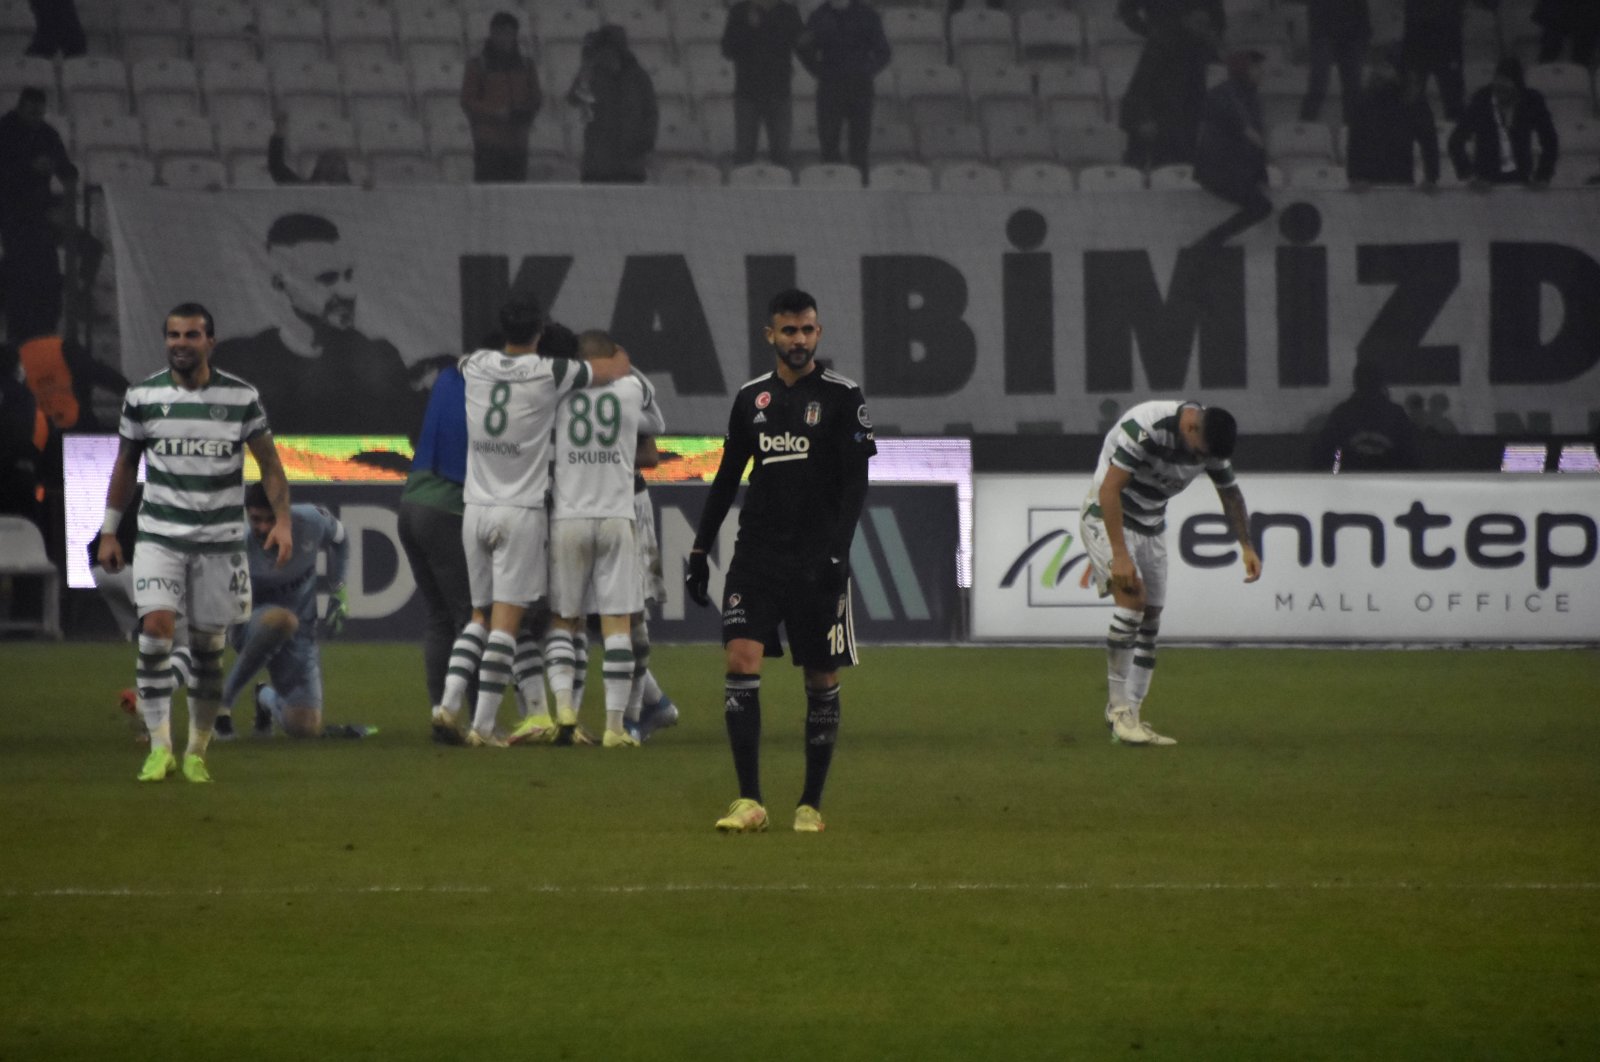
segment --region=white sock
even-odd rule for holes
[[[545,652],[546,672],[554,699],[557,713],[573,711],[573,692],[575,665],[573,639],[571,633],[563,629],[552,627],[546,638]]]
[[[617,732],[621,732],[633,682],[634,662],[634,650],[631,636],[625,632],[605,637],[602,675],[605,697],[607,728]]]
[[[537,639],[524,634],[518,637],[512,667],[512,677],[518,693],[519,705],[523,717],[548,715],[545,686],[545,665],[542,647]]]
[[[1136,719],[1140,707],[1149,690],[1156,661],[1156,640],[1160,624],[1153,626],[1147,623],[1138,629],[1126,685],[1128,702],[1134,707]]]
[[[172,640],[140,634],[138,640],[138,662],[136,670],[137,701],[139,710],[150,736],[151,747],[171,749],[172,744],[170,720],[172,693],[176,682],[171,660]]]
[[[468,623],[452,646],[443,693],[443,700],[440,706],[447,715],[453,718],[464,704],[467,688],[472,678],[478,671],[487,635],[486,627],[477,623]]]
[[[192,677],[189,700],[188,754],[203,757],[211,740],[220,708],[223,682],[222,659],[225,641],[222,633],[191,631]]]
[[[1136,633],[1143,612],[1119,607],[1113,610],[1107,639],[1108,702],[1114,706],[1128,703],[1126,687],[1131,659],[1133,654]]]
[[[489,634],[481,659],[478,675],[478,694],[472,727],[485,737],[493,733],[500,704],[509,681],[516,643],[514,633],[503,631],[495,631]]]

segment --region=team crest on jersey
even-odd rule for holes
[[[804,414],[804,420],[807,426],[815,426],[820,422],[821,412],[821,403],[813,401],[807,404]]]
[[[228,413],[226,407],[215,405],[211,405],[208,410],[208,414],[211,420],[221,422],[227,419]]]
[[[243,567],[245,562],[243,554],[235,553],[230,556],[230,563],[232,567],[237,568]]]
[[[858,421],[863,427],[871,428],[872,424],[864,403],[858,407],[857,415]]]
[[[728,599],[727,608],[731,610],[737,608],[742,600],[742,595],[735,593],[730,595]]]
[[[756,396],[755,401],[755,405],[758,410],[764,409],[771,403],[771,392],[763,391]]]

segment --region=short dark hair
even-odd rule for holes
[[[787,289],[773,296],[769,303],[768,310],[769,317],[781,314],[798,314],[817,309],[816,300],[811,294],[799,289]]]
[[[1237,423],[1232,414],[1220,407],[1205,407],[1202,413],[1202,434],[1209,455],[1224,459],[1230,458],[1234,452],[1237,438]]]
[[[26,86],[20,90],[18,98],[19,105],[29,103],[46,104],[48,99],[46,92],[42,88],[35,86]]]
[[[492,32],[502,27],[508,27],[515,31],[519,28],[519,21],[515,15],[507,11],[502,10],[496,12],[490,19],[489,27]]]
[[[579,352],[583,357],[609,357],[615,354],[617,347],[611,336],[603,330],[591,329],[584,332],[578,336]]]
[[[173,307],[168,313],[163,322],[163,334],[165,334],[165,321],[175,317],[201,317],[204,322],[205,332],[208,337],[214,337],[215,333],[214,320],[210,311],[203,305],[197,302],[186,302]]]
[[[246,488],[244,496],[244,504],[246,509],[261,509],[272,510],[273,508],[264,483],[260,481],[256,481],[249,484]]]
[[[278,246],[294,246],[304,242],[337,242],[340,238],[340,232],[335,224],[323,216],[306,213],[291,213],[277,218],[267,230],[267,248]]]
[[[540,334],[539,345],[539,353],[552,357],[572,358],[577,356],[579,351],[579,338],[570,328],[558,322],[551,321],[546,323]]]
[[[545,324],[543,311],[537,301],[530,296],[517,296],[504,304],[499,312],[499,321],[507,343],[521,345],[531,343],[540,332]]]

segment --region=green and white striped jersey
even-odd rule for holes
[[[1179,418],[1182,407],[1198,404],[1170,401],[1147,401],[1124,411],[1104,441],[1090,493],[1091,502],[1097,495],[1112,464],[1129,472],[1132,478],[1121,494],[1124,529],[1148,535],[1160,534],[1165,528],[1165,513],[1168,500],[1183,490],[1204,470],[1219,490],[1235,485],[1232,463],[1223,458],[1203,458],[1186,447],[1179,432]]]
[[[543,510],[547,500],[552,431],[558,402],[565,393],[586,387],[591,375],[586,361],[529,354],[511,355],[485,348],[461,359],[459,365],[465,381],[468,448],[464,502],[479,505],[504,505]]]
[[[270,429],[254,385],[213,368],[206,385],[194,391],[180,386],[166,369],[130,386],[124,398],[119,428],[120,436],[141,445],[146,464],[146,486],[138,517],[138,542],[151,541],[186,552],[227,552],[241,549],[245,539],[243,470],[245,443]]]
[[[634,474],[637,437],[641,434],[656,436],[665,432],[665,423],[650,382],[635,369],[629,375],[602,387],[575,392],[561,400],[556,420],[553,518],[634,518]]]

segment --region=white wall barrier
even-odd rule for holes
[[[1169,591],[1161,632],[1166,639],[1315,642],[1600,642],[1600,561],[1597,557],[1600,493],[1592,478],[1579,476],[1249,475],[1240,477],[1265,571],[1258,583],[1247,585],[1215,491],[1203,477],[1170,503],[1168,514]],[[1111,605],[1092,591],[1079,532],[1079,509],[1091,478],[1085,475],[979,475],[975,482],[973,634],[977,639],[1101,641],[1105,637]]]

